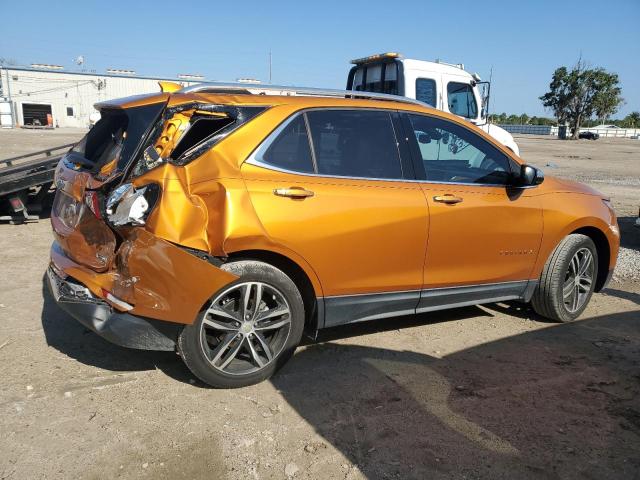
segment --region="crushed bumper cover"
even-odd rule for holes
[[[110,266],[102,272],[98,272],[71,259],[57,241],[53,242],[50,253],[51,262],[46,275],[48,285],[57,304],[86,327],[113,343],[126,347],[149,350],[174,350],[178,332],[186,325],[192,324],[202,308],[215,292],[239,278],[200,258],[137,227],[127,232]]]
[[[110,342],[124,347],[147,350],[173,351],[181,326],[177,324],[144,318],[114,310],[109,304],[93,295],[88,288],[68,278],[64,279],[57,274],[51,266],[47,271],[47,281],[50,291],[58,306],[86,327]]]
[[[96,298],[104,301],[116,310],[126,312],[140,317],[182,324],[190,324],[194,322],[200,310],[216,291],[236,280],[238,277],[212,265],[206,261],[170,243],[158,238],[141,228],[134,228],[127,232],[109,268],[103,272],[98,272],[71,259],[56,240],[50,250],[51,265],[61,278],[69,276],[90,291]]]

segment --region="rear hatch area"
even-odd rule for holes
[[[110,105],[101,109],[101,118],[85,137],[61,159],[55,174],[56,195],[51,214],[51,221],[55,239],[51,252],[52,267],[57,274],[71,277],[85,285],[95,296],[107,302],[115,309],[150,318],[180,323],[192,323],[203,305],[215,291],[237,278],[178,246],[156,237],[145,229],[142,217],[126,218],[118,224],[115,205],[110,205],[114,198],[132,212],[137,207],[152,210],[154,199],[160,194],[158,186],[153,185],[137,190],[124,182],[135,169],[147,169],[165,154],[165,148],[173,149],[176,133],[180,128],[166,119],[168,94],[161,94],[141,105],[127,106]]]

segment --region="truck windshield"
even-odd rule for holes
[[[456,115],[471,119],[477,118],[478,114],[478,110],[476,100],[471,85],[465,83],[451,82],[447,84],[448,107],[450,112]]]
[[[376,63],[359,65],[354,72],[353,81],[351,88],[352,90],[391,94],[395,95],[399,94],[398,83],[398,65],[394,62]]]

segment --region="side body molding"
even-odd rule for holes
[[[537,284],[537,280],[518,281],[466,286],[460,286],[401,292],[390,292],[371,294],[341,296],[318,298],[318,304],[324,303],[324,324],[319,324],[320,329],[357,322],[467,306],[511,300],[520,300],[529,301]]]

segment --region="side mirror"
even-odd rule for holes
[[[530,165],[522,164],[520,171],[520,175],[517,183],[521,186],[533,186],[541,184],[544,180],[544,174],[541,170]]]

